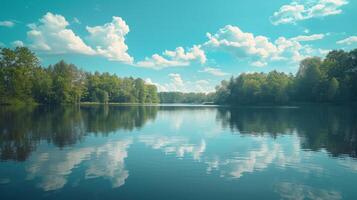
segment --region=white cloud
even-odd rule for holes
[[[305,8],[304,5],[301,5],[295,2],[294,2],[289,5],[284,5],[278,10],[280,11],[274,12],[274,13],[272,17],[270,19],[272,23],[272,24],[277,25],[282,24],[293,23],[296,21],[303,20],[304,18],[303,13],[305,12]]]
[[[289,4],[282,6],[276,13],[275,11],[273,15],[270,19],[272,24],[276,25],[283,24],[295,23],[298,21],[304,20],[312,18],[322,17],[332,15],[336,15],[342,13],[341,6],[348,4],[348,0],[311,0],[299,1],[295,0]]]
[[[173,51],[168,50],[164,51],[162,55],[156,54],[152,55],[150,58],[146,57],[145,60],[137,62],[136,66],[149,68],[156,69],[161,69],[169,67],[187,66],[191,64],[192,60],[200,63],[203,64],[207,61],[205,53],[201,48],[202,47],[198,45],[194,45],[194,46],[186,51],[183,47],[178,47]]]
[[[197,60],[202,64],[204,64],[206,61],[207,60],[205,54],[203,50],[201,50],[200,46],[198,46],[194,45],[190,50],[185,53],[185,52],[184,48],[180,47],[176,48],[176,49],[177,50],[173,51],[166,50],[163,54],[175,60],[181,60],[186,61]]]
[[[90,55],[98,55],[106,58],[110,60],[123,62],[135,66],[153,69],[160,69],[172,67],[188,66],[194,63],[206,64],[207,60],[205,51],[221,51],[230,53],[239,59],[247,60],[251,65],[260,67],[267,66],[270,62],[283,60],[297,62],[307,56],[313,56],[306,54],[309,52],[318,53],[319,51],[307,45],[302,45],[301,42],[306,42],[323,39],[325,34],[302,35],[291,38],[280,37],[273,42],[268,37],[260,35],[257,36],[252,33],[244,32],[237,26],[228,25],[220,29],[214,34],[207,33],[208,41],[203,44],[197,45],[186,49],[182,47],[178,47],[174,50],[166,50],[161,54],[155,54],[140,61],[134,63],[134,58],[128,54],[128,47],[125,41],[125,36],[130,32],[129,27],[122,18],[114,16],[111,22],[105,24],[100,26],[86,27],[88,34],[86,41],[88,45],[68,27],[69,23],[63,16],[53,14],[49,12],[41,18],[37,24],[29,24],[31,30],[27,32],[31,47],[36,50],[53,54],[76,53]],[[227,74],[218,69],[207,67],[202,71],[217,76],[223,76]],[[74,18],[74,23],[79,20]],[[324,0],[325,3],[332,0]],[[191,81],[191,86],[195,83]],[[163,90],[167,86],[162,86]]]
[[[215,76],[225,76],[230,74],[224,72],[220,69],[211,67],[206,67],[202,70],[198,72],[205,72]]]
[[[319,48],[317,50],[320,55],[325,56],[332,50],[327,49],[323,49]]]
[[[276,45],[278,50],[276,54],[272,59],[273,60],[291,60],[295,62],[298,62],[303,59],[304,56],[301,55],[301,51],[303,48],[303,47],[298,41],[285,38],[286,37],[279,37],[275,42]]]
[[[276,49],[275,45],[271,43],[267,37],[261,36],[255,36],[251,33],[243,32],[239,27],[228,25],[223,28],[219,29],[217,33],[213,35],[207,32],[207,36],[210,40],[204,44],[209,48],[226,51],[231,53],[236,56],[240,58],[254,57],[258,59],[265,58],[270,56],[275,53],[277,49]]]
[[[302,35],[291,38],[280,37],[272,43],[267,36],[255,36],[253,33],[243,32],[239,27],[228,25],[221,29],[214,35],[207,33],[209,40],[203,45],[209,50],[222,51],[227,52],[242,60],[243,59],[247,60],[254,66],[262,67],[268,65],[268,62],[285,60],[287,61],[298,62],[307,56],[313,56],[307,54],[305,48],[309,47],[311,49],[312,47],[307,45],[303,45],[299,42],[305,42],[322,39],[325,35],[324,34]]]
[[[144,61],[140,61],[136,63],[137,66],[142,67],[156,69],[162,69],[167,67],[176,66],[186,66],[190,64],[187,62],[182,62],[174,60],[169,60],[157,54],[155,54],[151,56],[151,58],[146,57]]]
[[[215,90],[215,85],[213,85],[207,80],[198,80],[193,82],[188,82],[186,87],[187,92],[192,92],[207,93],[214,92]]]
[[[76,53],[90,55],[99,55],[111,60],[129,63],[133,63],[133,58],[127,53],[128,47],[125,43],[125,36],[129,31],[129,27],[122,18],[113,16],[112,21],[101,26],[87,27],[86,28],[89,34],[87,38],[89,43],[95,47],[93,48],[88,45],[68,27],[69,23],[63,16],[54,14],[49,12],[39,20],[39,24],[30,24],[28,28],[32,29],[27,33],[28,37],[31,42],[31,46],[33,49],[53,54]],[[78,19],[74,17],[74,23],[80,23]]]
[[[170,73],[171,74],[168,74],[169,79],[170,79],[168,83],[161,84],[159,83],[153,82],[150,78],[146,79],[146,83],[154,85],[157,87],[159,92],[171,92],[169,91],[183,92],[187,93],[188,92],[195,92],[206,93],[213,92],[214,90],[214,85],[213,85],[207,80],[199,79],[201,80],[191,81],[187,81],[182,78],[181,74],[175,73]]]
[[[157,87],[158,92],[167,92],[168,90],[166,87],[158,83],[154,82],[149,78],[148,78],[146,79],[145,80],[145,81],[147,84],[154,85]]]
[[[338,43],[336,44],[340,44],[351,45],[355,43],[357,43],[357,36],[351,36],[347,38],[336,42]]]
[[[0,21],[0,26],[5,27],[12,27],[16,24],[12,21]]]
[[[175,87],[176,88],[178,89],[183,87],[184,85],[183,81],[180,74],[176,73],[170,73],[169,76],[170,77],[172,82]]]
[[[12,44],[11,42],[12,46],[17,47],[23,47],[24,45],[25,44],[21,41],[19,40],[15,40],[17,41],[13,41]]]
[[[346,0],[320,0],[310,8],[308,10],[308,17],[312,18],[313,17],[319,17],[331,15],[334,15],[342,13],[342,10],[339,8],[342,6],[348,4],[348,1]]]
[[[119,17],[113,16],[112,22],[104,24],[103,26],[97,26],[91,27],[87,26],[86,28],[90,35],[89,35],[88,39],[93,46],[94,44],[97,54],[98,54],[109,59],[109,60],[120,61],[128,63],[133,63],[133,58],[127,53],[128,47],[125,43],[125,37],[129,32],[129,27],[123,19]]]
[[[300,42],[308,41],[312,41],[319,40],[323,39],[325,36],[324,34],[315,34],[311,35],[303,35],[292,38],[290,39],[292,40]]]
[[[267,66],[267,62],[257,61],[253,62],[252,61],[251,65],[257,67],[262,67]]]
[[[39,20],[39,24],[30,24],[29,27],[31,30],[27,32],[28,37],[31,42],[30,47],[36,50],[42,51],[55,54],[72,53],[77,53],[91,55],[95,54],[95,51],[90,47],[86,45],[80,37],[75,34],[72,30],[67,28],[69,24],[63,16],[54,14],[49,12]]]

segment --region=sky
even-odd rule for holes
[[[324,57],[330,50],[337,49],[349,50],[357,48],[357,0],[351,0],[240,0],[169,0],[79,0],[75,1],[63,0],[0,0],[0,46],[11,48],[18,46],[27,46],[37,54],[43,66],[53,64],[62,59],[90,72],[107,72],[123,77],[139,77],[152,84],[156,85],[160,91],[203,92],[211,92],[222,80],[244,73],[278,71],[289,73],[296,73],[302,59],[312,56]]]

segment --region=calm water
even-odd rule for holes
[[[0,199],[154,199],[159,200],[190,199],[357,199],[357,109],[350,107],[257,108],[237,108],[233,109],[212,107],[158,106],[154,107],[120,106],[84,106],[80,107],[59,107],[55,108],[41,107],[28,109],[0,107]]]

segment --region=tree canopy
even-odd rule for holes
[[[159,99],[156,86],[145,83],[145,81],[139,78],[121,78],[116,75],[112,75],[108,73],[101,73],[97,72],[93,73],[86,72],[71,64],[61,61],[48,67],[44,67],[40,66],[39,61],[35,54],[25,47],[18,47],[14,49],[4,48],[0,50],[0,104],[32,103],[49,104],[70,104],[84,102],[96,102],[107,103],[111,102],[124,103],[158,103]]]
[[[244,73],[235,78],[233,77],[228,81],[223,81],[216,89],[215,98],[215,102],[219,104],[229,104],[233,105],[242,104],[285,104],[293,102],[353,102],[357,101],[357,49],[347,52],[341,50],[329,52],[325,59],[315,57],[307,58],[301,61],[299,70],[296,75],[274,71],[267,73]]]
[[[286,104],[298,102],[357,102],[357,49],[348,52],[341,50],[330,51],[325,58],[313,57],[302,60],[298,71],[296,75],[275,71],[267,73],[243,73],[236,77],[222,81],[220,85],[216,87],[216,92],[208,94],[200,93],[164,92],[158,93],[156,86],[148,84],[143,79],[130,77],[122,78],[110,73],[86,72],[71,64],[61,61],[48,67],[42,67],[36,55],[26,47],[18,47],[14,49],[4,48],[0,49],[0,104],[32,103],[49,104],[70,104],[84,102],[95,102],[108,103],[112,102],[123,103],[195,103],[214,102],[218,104],[240,105],[251,104]]]

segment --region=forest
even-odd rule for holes
[[[41,67],[39,60],[33,52],[25,47],[18,47],[14,49],[4,48],[0,49],[0,104],[16,104],[27,103],[50,104],[73,104],[83,102],[118,103],[211,103],[229,105],[246,105],[265,104],[284,105],[296,103],[348,103],[357,101],[357,49],[348,52],[341,50],[335,50],[328,53],[326,58],[312,57],[303,59],[296,75],[275,71],[267,73],[243,73],[236,77],[232,77],[228,80],[223,80],[220,85],[216,87],[216,92],[208,94],[202,93],[158,92],[156,86],[148,84],[140,78],[123,78],[107,73],[92,73],[83,71],[74,65],[62,61],[47,67]]]
[[[237,77],[233,77],[229,80],[222,81],[220,86],[216,86],[215,103],[220,104],[236,105],[253,104],[275,104],[282,105],[294,103],[349,103],[357,101],[357,48],[349,52],[341,50],[336,50],[330,51],[324,59],[317,57],[306,58],[301,61],[299,69],[296,75],[274,71],[267,73],[245,73],[241,74]]]
[[[159,94],[160,102],[163,103],[183,103],[198,104],[212,102],[214,101],[214,93],[204,94],[206,93],[196,93],[190,92],[192,93],[174,92],[160,92]]]
[[[146,82],[139,78],[121,78],[116,75],[112,75],[108,73],[101,73],[97,72],[93,73],[85,72],[74,65],[61,61],[53,65],[46,67],[41,66],[39,60],[34,53],[25,47],[18,47],[14,49],[4,48],[0,49],[0,104],[73,104],[83,102],[118,103],[158,103],[159,99],[156,86],[144,83]]]

